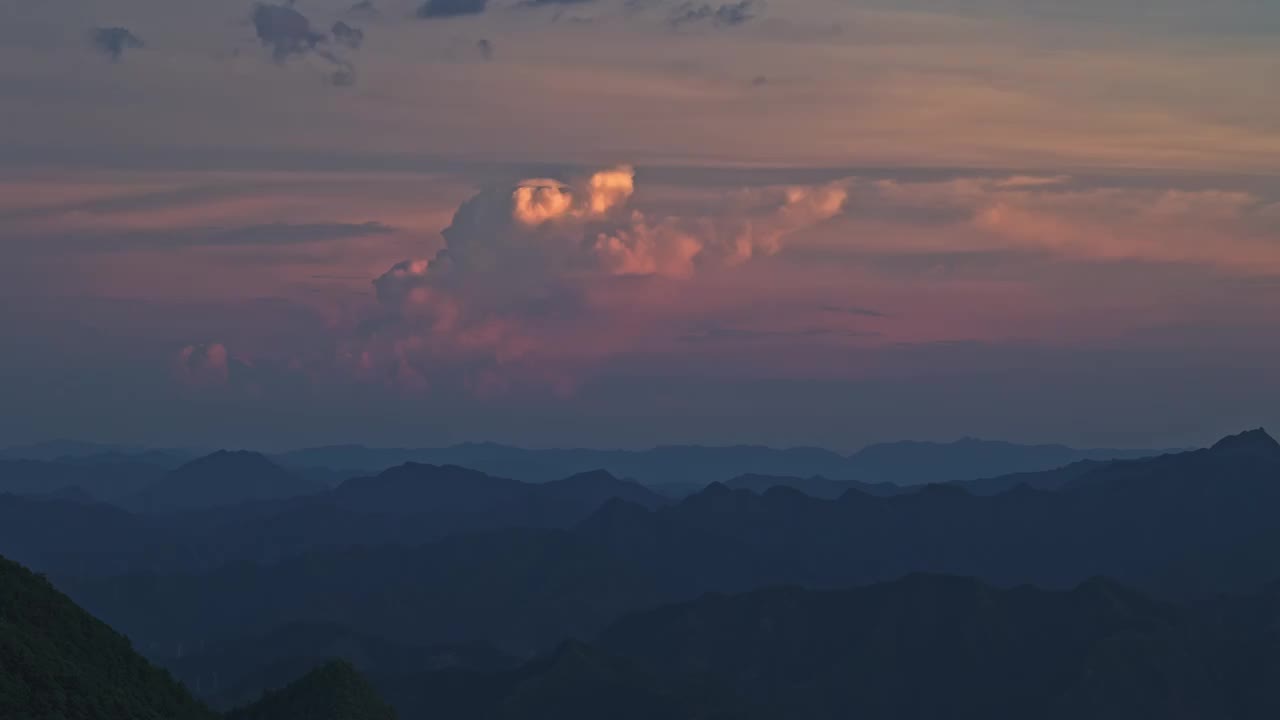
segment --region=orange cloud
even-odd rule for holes
[[[630,166],[623,165],[594,173],[579,191],[553,179],[531,179],[520,182],[512,192],[512,216],[518,223],[528,226],[536,226],[549,221],[566,218],[575,219],[601,218],[625,204],[634,192],[634,169]]]
[[[552,179],[525,180],[508,189],[488,188],[462,204],[443,234],[446,245],[431,258],[401,261],[374,281],[381,313],[367,347],[346,352],[362,375],[381,362],[380,378],[410,378],[404,385],[421,389],[434,384],[432,376],[457,376],[465,385],[493,389],[506,386],[498,377],[528,377],[563,388],[572,386],[572,367],[626,347],[645,323],[619,320],[617,309],[624,306],[633,317],[650,299],[636,281],[688,282],[703,268],[733,268],[756,257],[775,254],[789,235],[839,214],[849,195],[843,183],[811,187],[783,187],[731,194],[705,215],[653,215],[629,206],[636,192],[634,168],[624,165],[600,171],[573,185]],[[631,300],[621,302],[600,288],[618,282]],[[567,372],[547,372],[547,362],[551,359]],[[608,309],[594,303],[609,296]]]

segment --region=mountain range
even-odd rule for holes
[[[237,629],[263,631],[290,621],[339,623],[360,632],[423,644],[486,643],[516,656],[544,650],[568,635],[589,636],[615,616],[649,606],[692,599],[706,592],[740,592],[775,584],[834,587],[889,580],[915,571],[971,576],[1002,585],[1025,583],[1060,589],[1100,574],[1179,598],[1250,588],[1251,581],[1280,577],[1280,558],[1249,547],[1274,547],[1274,519],[1280,511],[1280,450],[1267,435],[1252,433],[1228,439],[1208,450],[1102,465],[1056,491],[1035,490],[1025,484],[995,496],[977,496],[955,485],[933,485],[908,494],[880,498],[853,490],[832,501],[777,487],[760,494],[716,484],[678,503],[648,507],[615,498],[570,527],[497,526],[456,532],[422,544],[384,534],[362,544],[335,527],[342,544],[305,546],[279,560],[177,572],[113,573],[107,578],[67,572],[67,587],[90,608],[161,654]],[[1235,575],[1231,559],[1242,553],[1255,560]],[[389,513],[375,527],[396,527]]]
[[[417,667],[402,661],[420,653],[372,641],[397,659],[362,672],[343,655],[360,654],[371,642],[330,646],[331,657],[299,656],[297,680],[241,668],[243,676],[258,681],[258,699],[228,711],[225,720],[590,720],[597,718],[696,720],[835,719],[853,716],[873,720],[957,718],[1076,720],[1146,717],[1235,720],[1263,720],[1280,711],[1280,592],[1228,598],[1194,609],[1158,602],[1113,581],[1095,577],[1063,592],[1021,586],[1002,589],[968,578],[914,574],[892,582],[836,591],[775,587],[734,595],[716,594],[623,616],[588,641],[570,640],[520,665]],[[126,641],[16,564],[0,560],[0,589],[5,600],[0,621],[0,709],[12,718],[214,718],[183,687],[133,653]],[[288,656],[315,630],[336,639],[334,628],[298,628],[281,648],[264,638],[233,657]],[[222,650],[185,661],[190,666],[208,665]],[[71,675],[54,668],[75,667]]]
[[[496,476],[541,483],[602,469],[620,477],[629,478],[678,496],[697,491],[710,482],[725,482],[742,475],[815,477],[872,484],[919,485],[1042,471],[1086,460],[1134,459],[1173,451],[1141,449],[1080,449],[1054,444],[1029,445],[965,438],[951,443],[901,442],[870,445],[849,456],[821,448],[778,449],[759,446],[661,446],[646,450],[528,449],[492,443],[469,443],[437,448],[372,448],[359,445],[337,445],[296,450],[268,456],[271,461],[297,475],[321,484],[335,485],[348,478],[374,473],[406,463],[462,466]],[[65,441],[55,441],[0,450],[0,491],[21,492],[2,483],[12,472],[3,468],[5,459],[86,466],[125,462],[170,470],[209,453],[183,449],[156,449]]]
[[[396,544],[416,545],[460,532],[507,528],[569,528],[613,498],[653,509],[671,501],[644,486],[598,471],[540,484],[505,479],[454,466],[401,465],[372,476],[349,479],[334,489],[317,487],[256,454],[219,452],[190,462],[164,474],[148,488],[114,506],[80,497],[0,495],[0,551],[53,574],[110,575],[130,570],[191,571],[239,562],[271,562],[319,548]]]
[[[212,706],[242,720],[382,718],[496,720],[659,717],[690,720],[1003,718],[1198,718],[1262,720],[1280,711],[1280,451],[1280,443],[1257,429],[1223,439],[1207,449],[1129,460],[1081,461],[1045,471],[913,487],[758,473],[712,483],[678,501],[600,470],[545,483],[521,482],[462,467],[404,464],[325,488],[259,454],[221,453],[166,469],[142,497],[165,498],[130,510],[76,495],[0,496],[0,551],[34,566],[67,594],[8,560],[0,572],[0,717],[213,718]]]
[[[282,454],[276,457],[284,466],[341,468],[367,471],[378,470],[405,462],[462,466],[530,482],[544,482],[600,468],[654,487],[664,487],[677,494],[747,474],[806,477],[818,476],[834,480],[911,485],[947,482],[1050,469],[1084,460],[1136,459],[1170,451],[1142,449],[1078,449],[1060,445],[1026,445],[966,438],[951,443],[901,442],[871,445],[849,456],[819,448],[776,449],[759,446],[661,446],[647,450],[525,449],[490,443],[469,443],[441,448],[395,449],[354,445],[311,448]]]

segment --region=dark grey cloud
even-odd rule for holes
[[[281,4],[259,3],[255,5],[252,20],[258,38],[263,45],[271,49],[274,60],[280,64],[291,58],[312,55],[330,64],[332,68],[325,77],[327,83],[334,86],[343,87],[354,85],[356,80],[356,69],[353,63],[330,48],[329,42],[354,50],[360,47],[365,39],[363,30],[341,21],[336,22],[332,27],[332,37],[314,29],[308,18],[294,8],[292,2]]]
[[[338,21],[332,27],[331,31],[334,41],[347,47],[353,49],[358,49],[362,46],[364,39],[364,31],[360,28],[348,24],[342,21]]]
[[[417,17],[428,19],[445,18],[480,14],[486,11],[487,0],[428,0],[417,9]]]
[[[118,61],[126,50],[144,48],[144,42],[126,27],[103,27],[92,30],[90,34],[90,42],[96,50],[111,58],[112,61]]]
[[[327,39],[324,35],[315,31],[306,17],[291,6],[260,3],[255,6],[252,17],[252,21],[258,38],[263,45],[271,49],[275,60],[280,63],[294,55],[303,55],[313,50]]]
[[[337,87],[346,87],[354,85],[356,81],[356,67],[352,62],[331,51],[324,49],[317,49],[316,55],[331,64],[334,68],[327,78],[328,83]]]
[[[494,52],[494,47],[490,40],[483,38],[476,42],[476,47],[483,59],[487,61],[492,59]]]
[[[708,23],[722,27],[731,27],[741,25],[754,19],[757,15],[757,0],[739,0],[738,2],[726,3],[717,6],[707,3],[684,2],[676,7],[668,19],[669,24],[673,27],[696,23]]]
[[[355,85],[356,81],[356,74],[354,68],[348,65],[347,67],[340,68],[331,72],[327,79],[328,83],[336,87],[349,87]]]

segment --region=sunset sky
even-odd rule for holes
[[[336,442],[420,446],[484,439],[518,444],[641,447],[671,442],[821,445],[844,451],[881,440],[979,437],[1096,446],[1195,446],[1232,431],[1280,422],[1280,3],[1263,0],[746,0],[728,3],[673,0],[305,0],[277,5],[227,0],[0,0],[0,399],[0,445],[61,437],[158,445],[236,445],[269,449]]]

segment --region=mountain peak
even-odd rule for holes
[[[1223,438],[1212,446],[1212,450],[1217,451],[1280,453],[1280,444],[1262,428],[1258,428]]]
[[[552,482],[567,485],[590,485],[594,484],[607,485],[615,485],[623,481],[605,469],[595,469],[577,473],[557,481]]]
[[[221,450],[195,459],[167,473],[163,478],[147,487],[135,498],[140,508],[154,512],[205,509],[214,507],[308,495],[319,492],[322,488],[312,481],[296,476],[257,452]]]
[[[396,712],[381,699],[371,685],[349,662],[334,660],[318,667],[284,688],[266,693],[260,700],[249,706],[231,711],[226,717],[236,720],[263,720],[279,718],[305,717],[311,720],[346,720],[357,717],[366,720],[395,720]]]
[[[196,458],[180,466],[179,471],[190,470],[198,468],[228,468],[232,467],[241,468],[246,467],[279,469],[277,465],[260,453],[246,450],[230,450],[222,449],[201,457]]]

